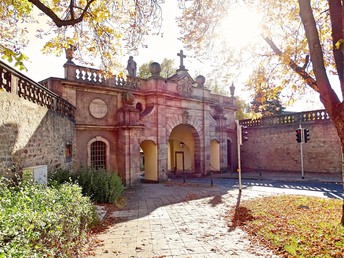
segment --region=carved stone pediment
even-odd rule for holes
[[[168,79],[174,81],[177,85],[177,90],[180,95],[188,97],[189,96],[192,94],[193,89],[195,82],[190,75],[186,72],[181,72],[183,73],[178,73]]]
[[[190,80],[186,75],[185,77],[181,79],[181,80],[177,82],[177,87],[178,93],[179,93],[184,96],[190,96],[192,94],[193,86],[193,80]]]

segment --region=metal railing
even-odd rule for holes
[[[36,82],[0,61],[0,88],[10,93],[17,94],[21,98],[25,99],[29,101],[55,111],[60,114],[66,116],[74,122],[75,107],[71,104],[65,100],[61,98],[56,94],[47,88],[40,84]]]

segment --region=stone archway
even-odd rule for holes
[[[170,134],[168,144],[168,171],[175,173],[181,172],[190,173],[201,173],[201,155],[200,138],[198,133],[194,127],[190,125],[186,124],[180,124],[173,128]]]
[[[153,141],[149,140],[144,140],[140,145],[142,152],[143,156],[141,157],[142,161],[143,169],[144,172],[142,178],[145,182],[155,182],[159,181],[157,165],[157,146]]]

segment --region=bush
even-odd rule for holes
[[[61,169],[56,171],[51,175],[50,179],[52,182],[52,184],[56,183],[60,184],[66,182],[70,182],[70,181],[78,183],[82,188],[82,193],[85,195],[90,197],[93,202],[100,203],[116,203],[118,199],[123,193],[124,187],[120,178],[116,173],[110,173],[103,169],[95,170],[97,169],[81,167],[76,172],[72,173],[68,170],[63,170]]]
[[[13,187],[9,187],[4,178],[0,178],[0,257],[78,257],[80,248],[87,242],[86,234],[96,219],[96,215],[95,210],[89,198],[82,196],[81,189],[78,185],[67,183],[59,186],[58,188],[35,184],[31,182],[25,182]]]

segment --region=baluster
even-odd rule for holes
[[[36,103],[34,96],[34,90],[31,86],[30,88],[29,85],[27,82],[24,82],[26,90],[27,89],[29,93],[29,100],[30,100],[35,103]]]
[[[115,86],[121,87],[121,79],[117,74],[116,78],[116,82]]]
[[[101,83],[106,81],[102,79],[104,78],[103,77],[101,73],[98,73],[98,82]]]
[[[82,80],[86,80],[86,73],[83,69],[81,72],[81,78]]]
[[[98,83],[97,78],[97,73],[95,71],[91,71],[91,79],[93,83]]]
[[[80,71],[81,70],[77,69],[75,71],[75,77],[78,81],[80,78]]]
[[[35,87],[33,87],[34,91],[34,97],[36,101],[36,103],[42,106],[40,95],[40,89],[39,89]],[[32,86],[31,84],[30,86]]]
[[[0,69],[1,77],[1,83],[0,87],[5,89],[7,92],[11,92],[11,83],[10,85],[11,80],[11,76],[10,72],[5,69],[4,70],[1,66]]]

